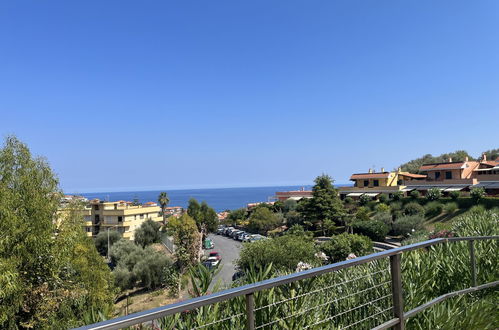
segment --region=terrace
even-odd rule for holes
[[[146,311],[86,326],[78,329],[117,329],[137,325],[165,329],[262,329],[301,328],[305,329],[340,328],[404,329],[407,321],[428,309],[450,298],[496,287],[499,283],[496,262],[490,262],[486,257],[497,252],[497,236],[483,237],[468,237],[438,238],[291,274],[261,281]],[[440,265],[442,274],[415,289],[411,276],[424,277],[431,266],[435,267],[444,256],[450,259]],[[435,294],[429,300],[427,296],[417,296],[424,291]],[[452,286],[447,285],[451,278],[457,282]],[[405,268],[401,262],[402,258],[406,258]]]

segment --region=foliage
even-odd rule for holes
[[[456,202],[449,202],[445,204],[443,208],[446,213],[451,214],[457,211],[458,207],[458,206]]]
[[[151,244],[161,242],[161,234],[160,229],[161,225],[158,223],[150,219],[143,222],[139,228],[135,230],[135,243],[143,247],[145,247]]]
[[[420,198],[421,194],[420,192],[416,190],[412,190],[409,194],[411,198],[416,199]]]
[[[353,204],[354,202],[353,198],[348,196],[344,198],[343,202],[346,204]]]
[[[470,195],[475,204],[478,204],[485,196],[485,189],[482,187],[478,187],[476,188],[472,188],[470,191]]]
[[[187,213],[191,218],[195,220],[199,232],[200,232],[204,235],[210,232],[216,231],[218,223],[218,219],[216,211],[212,208],[204,201],[200,205],[197,200],[191,197],[188,204]]]
[[[81,205],[74,203],[58,212],[60,193],[57,180],[44,158],[33,158],[27,146],[14,137],[7,137],[0,153],[0,328],[8,329],[25,328],[69,328],[81,325],[89,310],[110,311],[114,296],[113,279],[107,266],[99,255],[92,241],[83,231],[82,226]]]
[[[402,210],[403,214],[408,216],[417,215],[424,215],[425,212],[424,207],[419,204],[415,202],[410,202],[405,205]]]
[[[246,220],[247,216],[247,212],[246,208],[241,208],[239,209],[233,210],[229,212],[228,219],[229,223],[233,224],[231,225],[236,225],[242,221]]]
[[[364,194],[359,197],[359,205],[364,206],[368,204],[372,199],[371,197],[365,194]]]
[[[440,202],[436,201],[431,201],[424,206],[425,212],[425,216],[431,218],[429,217],[434,217],[439,215],[441,214],[443,210],[443,206]]]
[[[375,207],[375,211],[378,213],[390,213],[390,206],[389,206],[386,204],[382,203],[378,203]]]
[[[337,191],[333,186],[331,177],[325,174],[323,174],[314,180],[315,184],[312,189],[312,193],[313,197],[304,201],[299,204],[301,206],[305,220],[313,225],[316,230],[321,230],[325,235],[326,229],[326,224],[328,224],[328,220],[337,223],[341,221],[343,216],[346,214]]]
[[[442,154],[439,156],[432,156],[431,154],[427,154],[422,157],[415,159],[401,165],[400,164],[401,171],[406,171],[412,173],[419,173],[419,168],[424,164],[439,163],[444,162],[448,162],[450,157],[454,161],[464,161],[467,156],[470,160],[474,159],[464,150],[459,150],[454,152]]]
[[[429,201],[435,201],[439,199],[440,199],[442,194],[440,189],[436,188],[431,188],[427,191],[426,198]]]
[[[144,257],[133,266],[133,273],[140,286],[149,289],[153,289],[169,285],[175,286],[175,282],[172,283],[172,274],[174,271],[173,262],[163,253],[155,251],[149,247],[144,250]]]
[[[452,200],[456,200],[461,196],[461,192],[459,191],[452,191],[449,193],[449,197],[450,196]]]
[[[357,256],[361,256],[369,254],[373,252],[373,247],[371,239],[365,236],[353,234],[343,233],[339,235],[332,236],[330,241],[325,242],[320,245],[320,250],[328,256],[331,263],[342,261],[344,260],[352,253]]]
[[[388,195],[384,193],[383,193],[379,195],[378,199],[380,203],[382,203],[387,204],[389,201],[390,200]]]
[[[195,220],[188,214],[184,214],[176,219],[176,217],[171,219],[168,224],[169,231],[172,233],[176,247],[177,247],[175,252],[178,264],[180,269],[183,270],[196,263],[199,261],[199,254],[201,246],[201,238]]]
[[[295,269],[299,261],[310,263],[314,261],[315,248],[313,243],[309,238],[293,235],[285,235],[275,238],[266,240],[262,240],[249,244],[244,244],[241,250],[239,260],[236,262],[241,269],[248,269],[253,265],[258,265],[264,267],[273,264],[276,269],[291,271]]]
[[[291,235],[308,238],[312,238],[313,234],[309,231],[305,231],[305,230],[302,225],[297,224],[295,224],[289,228],[285,233],[285,235]]]
[[[122,238],[121,234],[114,230],[110,230],[108,233],[108,230],[104,230],[106,231],[102,231],[95,237],[94,242],[98,252],[103,256],[107,254],[108,244],[108,238],[109,240],[110,248],[112,247],[111,246]]]
[[[192,297],[198,297],[207,294],[211,283],[213,280],[213,272],[208,269],[208,268],[201,264],[194,265],[189,268],[189,274],[191,282],[192,288],[189,292]]]
[[[398,219],[393,223],[392,230],[393,235],[401,235],[408,236],[415,232],[420,231],[423,227],[424,218],[420,215],[416,214],[416,215],[405,216]]]
[[[403,196],[403,192],[399,191],[396,191],[392,193],[392,200],[395,201],[399,201]]]
[[[369,209],[366,207],[359,207],[356,212],[355,217],[357,221],[367,221],[370,219],[369,214]]]
[[[256,209],[251,215],[249,219],[249,228],[260,233],[266,235],[267,231],[272,230],[276,228],[282,224],[282,218],[265,207],[261,207]]]
[[[487,160],[495,160],[499,158],[499,148],[494,149],[488,150],[483,152],[482,155],[485,154],[487,158]]]
[[[362,221],[354,223],[353,226],[354,233],[365,235],[374,241],[384,242],[385,238],[389,231],[389,227],[385,223],[378,221],[372,220],[367,221]]]
[[[391,213],[387,212],[379,212],[381,213],[377,213],[373,216],[373,220],[382,222],[386,224],[390,229],[391,227],[393,222]]]
[[[166,208],[170,201],[168,194],[165,192],[161,192],[158,197],[158,202],[161,207],[163,220],[163,225],[166,225]]]
[[[284,201],[283,204],[282,212],[286,213],[291,211],[295,211],[297,207],[298,203],[294,200],[292,199],[288,199]]]

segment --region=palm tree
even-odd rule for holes
[[[170,201],[170,200],[166,192],[161,192],[158,197],[158,202],[161,206],[163,218],[163,225],[166,225],[166,208]]]

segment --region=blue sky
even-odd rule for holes
[[[66,191],[114,190],[306,184],[325,171],[340,183],[346,183],[351,173],[364,171],[373,166],[391,169],[403,162],[427,153],[437,154],[464,148],[474,155],[499,145],[499,2],[495,1],[230,1],[20,1],[0,2],[0,131],[2,135],[15,134],[29,145],[33,153],[46,156]]]

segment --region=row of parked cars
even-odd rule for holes
[[[266,237],[258,234],[251,234],[246,232],[242,230],[237,229],[233,227],[223,226],[219,226],[216,233],[219,235],[224,235],[226,236],[242,242],[247,242],[251,243],[259,240],[266,239]]]

